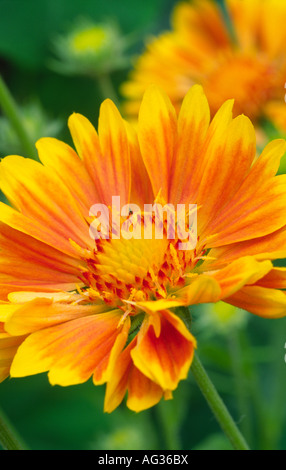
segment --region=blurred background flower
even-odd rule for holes
[[[210,340],[214,336],[221,335],[226,337],[234,332],[237,332],[246,328],[248,323],[249,317],[246,311],[238,309],[230,304],[226,305],[222,302],[216,302],[218,303],[204,305],[204,308],[201,308],[200,313],[196,318],[196,327],[205,342]]]
[[[204,87],[213,115],[226,99],[235,98],[235,114],[244,113],[255,123],[259,132],[258,136],[264,144],[269,135],[262,140],[262,133],[268,130],[267,124],[269,120],[280,135],[286,133],[286,107],[284,101],[284,86],[286,79],[286,55],[285,48],[286,34],[284,24],[286,20],[286,3],[280,0],[228,0],[215,2],[210,0],[179,1],[172,13],[172,28],[149,40],[142,55],[138,57],[127,81],[122,87],[122,92],[126,99],[124,109],[130,117],[137,115],[139,103],[143,92],[150,83],[155,83],[165,90],[175,106],[179,107],[183,97],[192,84],[199,83]]]
[[[121,70],[128,70],[131,65],[131,58],[129,50],[135,39],[135,35],[129,34],[128,36],[122,34],[117,23],[113,20],[98,23],[93,21],[89,18],[76,18],[74,24],[64,33],[53,38],[53,43],[54,57],[49,61],[51,69],[59,73],[67,76],[80,75],[89,77],[96,82],[103,98],[109,97],[115,104],[120,105],[118,100],[112,79],[114,73]]]

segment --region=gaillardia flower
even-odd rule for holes
[[[230,15],[231,29],[224,19],[220,7],[213,0],[196,0],[192,2],[180,2],[175,8],[172,18],[172,31],[164,33],[150,41],[145,52],[138,58],[127,82],[123,85],[122,92],[126,99],[125,108],[126,115],[131,117],[137,115],[143,92],[149,84],[156,84],[167,93],[175,107],[179,109],[184,96],[192,84],[201,83],[204,89],[213,115],[227,99],[235,99],[234,114],[245,113],[259,129],[263,121],[270,120],[280,132],[286,132],[286,107],[284,103],[286,75],[286,31],[284,26],[286,19],[286,4],[284,0],[226,0],[226,5]]]
[[[187,376],[197,346],[184,314],[186,307],[195,304],[223,301],[267,318],[283,317],[286,312],[286,295],[282,290],[286,284],[286,269],[273,267],[271,260],[286,256],[286,176],[275,176],[286,146],[283,140],[272,141],[257,158],[254,126],[246,116],[232,117],[233,100],[225,102],[211,122],[208,101],[198,84],[187,93],[178,116],[167,96],[156,87],[151,86],[144,95],[136,131],[122,119],[114,104],[108,99],[101,105],[98,132],[83,115],[73,114],[68,121],[76,151],[57,139],[43,138],[36,143],[41,163],[16,156],[8,156],[0,163],[1,189],[12,205],[1,203],[0,346],[0,377],[19,377],[48,372],[50,383],[65,386],[82,383],[92,377],[94,384],[106,384],[105,411],[110,412],[117,407],[128,392],[127,405],[131,410],[140,411],[171,397],[179,382]],[[197,218],[193,217],[195,204]]]

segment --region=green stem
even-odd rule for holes
[[[10,121],[20,141],[23,148],[23,152],[30,157],[36,157],[36,152],[35,145],[31,141],[28,133],[24,125],[23,120],[20,113],[18,108],[10,92],[0,74],[0,105],[3,111],[6,115]]]
[[[263,397],[262,392],[262,387],[260,382],[259,375],[254,359],[254,352],[249,341],[248,335],[246,330],[244,330],[242,338],[243,342],[242,347],[245,353],[245,358],[247,358],[246,365],[246,375],[250,392],[252,406],[254,411],[257,422],[257,426],[255,430],[255,444],[260,446],[258,447],[262,449],[267,449],[268,443],[269,432],[266,423],[266,409],[268,409],[268,406]]]
[[[26,446],[25,446],[10,422],[9,422],[8,418],[4,415],[3,411],[0,410],[0,443],[2,446],[4,450],[26,450]]]
[[[229,350],[233,374],[234,378],[238,409],[239,417],[241,420],[241,428],[244,435],[248,439],[250,439],[252,434],[251,429],[249,417],[249,410],[248,401],[246,396],[245,383],[245,377],[243,371],[243,366],[241,356],[241,351],[239,334],[237,330],[230,332],[228,340]]]
[[[214,386],[207,374],[196,353],[191,368],[194,377],[199,387],[215,416],[223,431],[232,444],[235,450],[250,450],[245,440],[234,421]]]
[[[217,0],[218,5],[221,10],[222,16],[228,30],[231,39],[234,45],[238,45],[238,41],[235,29],[234,28],[233,21],[232,21],[228,7],[226,4],[225,0]]]
[[[97,82],[100,90],[102,99],[108,99],[112,100],[115,105],[119,108],[119,101],[110,76],[109,74],[105,74],[103,75],[99,75],[95,78],[97,78]]]
[[[151,420],[154,431],[156,436],[157,444],[157,450],[171,450],[173,449],[172,444],[170,447],[170,444],[166,430],[165,424],[162,418],[161,410],[159,408],[157,404],[156,406],[151,408],[150,411]]]
[[[273,351],[275,351],[273,373],[273,395],[272,406],[269,411],[269,414],[271,418],[271,431],[269,434],[271,450],[278,450],[279,444],[279,439],[282,434],[285,414],[280,411],[284,410],[285,394],[285,386],[283,387],[285,383],[285,362],[283,356],[285,353],[285,332],[279,320],[272,332],[272,339]]]

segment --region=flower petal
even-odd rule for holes
[[[277,268],[275,267],[267,274],[262,278],[258,280],[257,285],[264,287],[276,289],[286,289],[286,268]]]
[[[168,203],[168,193],[172,175],[171,171],[174,155],[177,136],[177,120],[176,113],[167,95],[154,86],[150,86],[145,93],[140,108],[138,126],[138,135],[142,156],[152,185],[153,193],[157,196],[161,190],[161,195]]]
[[[246,257],[237,260],[211,275],[219,284],[221,288],[221,299],[228,297],[240,289],[246,284],[254,284],[272,270],[272,263],[269,261],[259,262],[254,259],[256,258]]]
[[[262,14],[260,24],[261,22],[261,31],[260,31],[262,43],[265,50],[271,57],[276,57],[280,52],[284,50],[286,38],[286,34],[284,25],[286,13],[286,6],[284,0],[273,0],[269,1],[264,1],[261,6]]]
[[[99,385],[104,383],[112,379],[114,371],[114,365],[116,362],[118,357],[123,350],[127,343],[131,322],[128,316],[119,329],[119,325],[117,326],[119,335],[118,333],[111,350],[110,355],[106,355],[104,359],[97,367],[93,375],[93,381],[95,385]]]
[[[201,154],[205,141],[210,120],[210,112],[207,100],[201,86],[196,85],[192,87],[186,96],[183,101],[178,120],[178,145],[175,159],[173,163],[172,175],[169,199],[172,204],[195,202],[199,184],[202,176],[203,168]]]
[[[134,346],[136,339],[134,339],[121,353],[116,360],[113,365],[112,374],[110,378],[107,383],[105,396],[104,409],[105,412],[110,413],[119,406],[122,401],[123,400],[127,390],[129,376],[132,365],[130,351]]]
[[[253,239],[238,243],[230,244],[225,246],[212,249],[209,253],[210,258],[215,260],[205,261],[204,266],[204,270],[213,269],[217,269],[239,258],[247,256],[253,256],[258,260],[267,260],[282,259],[286,257],[286,229],[284,226],[283,228],[263,237]]]
[[[238,307],[246,310],[252,313],[265,318],[281,318],[286,316],[286,296],[285,292],[276,289],[272,289],[259,286],[246,286],[228,298],[224,299],[224,301]]]
[[[227,0],[227,3],[232,20],[235,24],[236,33],[239,39],[239,43],[245,48],[257,48],[256,38],[259,33],[259,27],[261,24],[261,8],[262,4],[261,0],[253,0],[243,1],[237,2],[237,0]]]
[[[122,352],[116,361],[106,388],[104,411],[110,413],[122,402],[127,391],[128,393],[127,405],[129,409],[138,412],[149,408],[159,402],[162,397],[163,393],[162,389],[139,371],[133,364],[130,353],[136,343],[136,339],[134,339]]]
[[[124,122],[115,106],[110,100],[106,100],[101,104],[98,128],[98,134],[93,126],[84,116],[74,113],[69,119],[69,126],[74,143],[80,156],[82,157],[90,175],[94,182],[97,191],[100,196],[100,201],[94,202],[111,205],[112,200],[112,196],[120,196],[122,205],[128,203],[130,195],[130,157],[128,141]]]
[[[159,312],[163,310],[171,309],[179,307],[202,303],[215,302],[219,300],[221,296],[221,290],[219,284],[216,279],[208,275],[202,275],[197,275],[189,285],[175,291],[171,297],[152,301],[153,300],[133,303],[139,308],[150,313]]]
[[[195,41],[195,44],[199,43],[200,46],[217,49],[219,47],[226,47],[229,43],[229,37],[226,25],[218,8],[217,5],[212,2],[204,0],[199,0],[191,4],[184,2],[179,2],[176,6],[173,13],[173,21],[174,29],[179,31],[182,35],[186,35],[187,39]]]
[[[6,294],[14,290],[56,290],[63,289],[67,291],[74,289],[79,282],[80,267],[79,266],[79,260],[74,259],[55,249],[25,234],[13,229],[5,224],[0,223],[0,243],[1,247],[0,258],[1,269],[0,278],[0,299],[6,300]]]
[[[9,376],[11,364],[18,348],[25,338],[25,336],[21,337],[12,337],[4,331],[3,324],[0,323],[0,383],[6,379]]]
[[[286,141],[283,139],[276,139],[267,144],[261,154],[257,159],[253,165],[251,169],[240,190],[242,193],[254,185],[262,184],[268,179],[275,176],[278,171],[280,164],[281,159],[286,151]]]
[[[110,187],[111,195],[121,196],[121,204],[124,205],[128,203],[130,198],[131,175],[130,170],[130,153],[126,129],[124,122],[121,116],[113,102],[109,100],[105,100],[101,106],[98,124],[98,130],[100,145],[103,157],[98,163],[97,174],[100,179],[101,188]]]
[[[151,380],[156,383],[164,390],[174,390],[177,386],[179,381],[186,378],[191,364],[196,343],[194,338],[189,332],[182,321],[175,315],[168,311],[162,311],[160,317],[161,327],[159,337],[158,332],[154,327],[152,317],[149,315],[142,325],[139,333],[137,345],[131,352],[131,356],[136,367]]]
[[[243,182],[246,176],[249,172],[256,153],[256,141],[254,128],[249,119],[245,116],[239,116],[229,123],[229,115],[230,109],[227,105],[225,112],[218,113],[216,117],[218,119],[218,114],[223,122],[218,124],[209,145],[205,150],[205,158],[207,158],[207,164],[203,173],[198,196],[198,204],[203,207],[199,213],[199,223],[201,232],[205,227],[207,232],[212,220],[216,218],[223,208],[231,199]]]
[[[19,309],[19,305],[17,305],[7,302],[2,302],[1,300],[0,305],[0,323],[4,323],[9,320],[10,317]],[[4,330],[5,332],[7,331],[5,330]]]
[[[76,199],[85,215],[88,216],[91,206],[100,201],[95,186],[83,163],[79,158],[75,151],[68,145],[54,138],[41,138],[36,144],[40,159],[45,166],[54,170],[60,178],[64,178],[64,182],[75,199]]]
[[[286,142],[282,139],[278,139],[267,145],[259,158],[255,162],[240,188],[232,199],[208,226],[208,234],[214,233],[213,237],[209,239],[211,246],[217,246],[225,244],[227,239],[227,243],[231,243],[230,238],[234,242],[260,237],[279,229],[284,225],[282,221],[284,214],[282,209],[277,208],[277,204],[284,205],[283,197],[285,192],[285,178],[274,177],[279,167],[280,161],[286,149]],[[276,216],[270,215],[276,203]],[[269,224],[264,224],[264,229],[262,221],[267,219]],[[229,235],[232,230],[232,236]],[[264,214],[260,213],[264,210]]]
[[[286,176],[282,175],[270,179],[261,186],[254,185],[243,193],[240,191],[227,206],[213,225],[212,227],[208,227],[209,233],[215,234],[208,238],[208,245],[214,247],[264,236],[279,229],[285,225],[286,208]]]
[[[14,336],[24,335],[30,333],[59,324],[74,320],[77,318],[84,317],[101,313],[107,309],[105,305],[84,305],[68,303],[57,302],[52,298],[43,298],[39,292],[38,297],[23,304],[16,304],[17,308],[11,316],[11,313],[5,323],[5,330],[10,334]],[[16,307],[13,303],[12,307]]]
[[[205,303],[213,302],[217,302],[221,297],[221,289],[219,284],[215,278],[208,275],[201,274],[194,278],[194,280],[188,285],[178,290],[174,294],[178,302],[182,301],[182,305],[191,305]]]
[[[157,404],[161,399],[163,395],[163,391],[162,388],[147,377],[141,373],[141,371],[134,366],[131,369],[129,377],[128,390],[127,406],[131,411],[139,412],[147,409]]]
[[[131,174],[131,193],[130,200],[132,204],[136,204],[142,209],[144,208],[144,204],[152,204],[156,195],[153,194],[151,183],[146,169],[143,161],[139,145],[137,134],[135,130],[132,125],[125,121],[126,130],[130,148]]]
[[[78,258],[78,251],[71,244],[67,234],[64,236],[46,225],[44,226],[42,222],[25,215],[19,212],[13,208],[1,202],[0,203],[0,221],[13,229],[23,233],[56,249],[70,256]]]
[[[28,219],[26,223],[29,227],[29,220],[32,224],[39,225],[44,233],[49,225],[56,236],[67,241],[71,239],[81,246],[85,247],[92,246],[91,240],[89,236],[88,226],[82,215],[76,202],[60,178],[49,168],[47,168],[35,161],[17,156],[10,156],[3,159],[0,164],[0,185],[2,190],[6,196],[17,208],[23,217]],[[8,214],[3,209],[3,205],[1,205],[0,219],[9,225],[8,219],[3,220]],[[13,217],[12,215],[11,226],[15,229]],[[43,233],[43,240],[45,236]]]
[[[272,101],[268,102],[265,106],[264,112],[267,118],[273,123],[275,127],[284,133],[285,133],[286,129],[286,109],[285,102],[281,100],[276,100],[278,101]]]
[[[120,331],[117,327],[122,314],[121,311],[116,310],[110,312],[81,318],[32,333],[23,343],[18,350],[14,359],[11,369],[11,376],[16,377],[21,377],[49,371],[49,379],[51,383],[66,386],[85,382],[95,373],[98,367],[103,372],[101,364],[103,360],[107,369],[108,363],[108,359],[115,341]]]

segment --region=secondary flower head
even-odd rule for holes
[[[65,74],[86,75],[95,76],[108,73],[112,71],[124,68],[129,64],[129,59],[126,52],[129,45],[129,40],[121,34],[117,25],[112,22],[97,23],[87,20],[77,20],[77,22],[70,31],[54,39],[54,50],[57,57],[52,64],[58,71]]]
[[[285,50],[286,34],[284,25],[286,20],[286,3],[282,0],[226,0],[226,5],[229,12],[231,28],[224,19],[221,9],[216,2],[209,0],[196,0],[192,2],[180,2],[175,8],[172,18],[172,31],[164,33],[150,41],[146,50],[138,60],[127,83],[123,85],[122,91],[126,99],[125,109],[127,115],[131,117],[137,114],[143,92],[150,83],[156,84],[166,91],[173,104],[179,109],[184,96],[192,84],[199,83],[203,85],[213,115],[227,99],[235,98],[235,114],[245,113],[258,127],[265,118],[273,122],[279,131],[286,132],[286,106],[284,101],[286,76],[286,54]]]
[[[254,127],[246,116],[232,117],[233,101],[226,101],[211,122],[209,105],[201,87],[196,85],[187,93],[178,116],[167,96],[153,85],[144,94],[136,132],[122,117],[110,99],[102,103],[97,131],[83,115],[73,114],[68,121],[76,151],[57,139],[45,138],[36,143],[41,163],[15,156],[8,156],[0,164],[1,188],[13,207],[1,203],[0,346],[0,377],[20,377],[48,371],[50,383],[65,386],[84,382],[92,377],[95,384],[107,383],[105,409],[108,413],[118,406],[128,391],[127,407],[139,411],[171,397],[179,382],[187,376],[197,342],[189,330],[186,307],[194,304],[223,301],[268,318],[283,317],[286,312],[286,297],[284,292],[286,273],[283,268],[274,268],[271,260],[286,256],[285,196],[286,177],[275,175],[286,146],[283,140],[272,141],[257,159]]]

